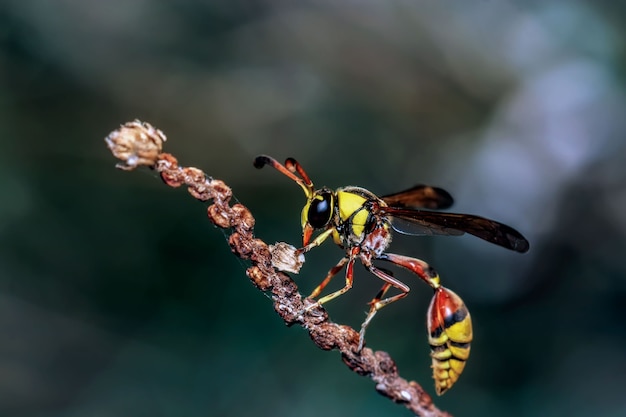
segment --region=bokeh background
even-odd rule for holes
[[[236,197],[256,214],[258,236],[268,241],[300,242],[299,217],[304,198],[299,187],[271,169],[256,171],[251,164],[256,154],[298,158],[318,186],[360,185],[383,195],[423,182],[446,188],[456,199],[455,210],[493,217],[522,231],[531,241],[531,252],[522,256],[469,237],[396,237],[392,251],[425,259],[439,271],[446,285],[462,296],[473,315],[475,334],[472,355],[462,379],[436,404],[457,416],[626,416],[626,148],[625,50],[626,10],[620,2],[477,0],[301,1],[261,0],[183,1],[3,0],[0,11],[0,416],[47,417],[103,416],[406,416],[409,412],[375,393],[372,382],[347,371],[337,353],[315,349],[304,330],[284,327],[268,300],[244,276],[245,264],[230,255],[224,234],[206,220],[205,207],[180,190],[168,189],[152,172],[119,172],[102,139],[122,122],[140,117],[168,134],[167,151],[233,186]],[[368,330],[368,345],[392,353],[405,377],[417,380],[433,393],[424,319],[431,291],[414,277],[399,270],[396,275],[413,287],[409,297],[381,312]],[[380,282],[358,267],[354,290],[327,306],[334,320],[358,327]],[[307,294],[342,255],[330,242],[310,254],[297,282]]]

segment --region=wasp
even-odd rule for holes
[[[269,165],[297,183],[304,191],[307,201],[301,213],[302,246],[297,252],[305,253],[330,238],[347,253],[331,270],[310,295],[320,305],[336,298],[351,289],[353,282],[353,268],[357,259],[372,273],[383,281],[381,289],[369,303],[369,311],[361,326],[358,350],[364,348],[365,332],[372,319],[380,309],[407,296],[410,290],[409,286],[397,279],[388,271],[374,265],[372,261],[385,261],[414,273],[435,291],[427,312],[427,325],[436,394],[441,395],[454,385],[463,371],[470,352],[470,347],[473,337],[471,316],[462,299],[454,292],[440,284],[440,278],[436,271],[424,261],[410,257],[386,252],[392,240],[392,230],[407,234],[420,235],[460,235],[468,233],[505,248],[522,253],[528,251],[529,243],[518,231],[499,222],[474,215],[432,211],[449,208],[454,201],[449,193],[440,188],[423,185],[417,185],[400,192],[380,197],[362,187],[348,186],[334,190],[324,187],[316,189],[301,165],[293,158],[286,159],[284,165],[267,155],[259,155],[253,165],[258,168]],[[328,284],[345,267],[345,287],[317,299]],[[396,295],[385,296],[392,287],[400,291]],[[317,236],[313,238],[314,231],[321,231]]]

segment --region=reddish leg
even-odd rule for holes
[[[349,257],[344,258],[334,267],[330,270],[327,276],[317,288],[312,292],[311,297],[317,296],[337,273],[342,269],[346,262],[348,263],[345,278],[345,286],[339,290],[325,296],[318,300],[318,304],[323,304],[343,294],[352,288],[353,282],[353,268],[356,257],[359,253],[359,248],[357,246],[351,250]]]
[[[348,257],[344,257],[339,261],[337,265],[332,268],[328,273],[324,280],[317,286],[309,296],[309,298],[316,298],[323,290],[337,273],[342,270],[345,265],[349,259]]]
[[[361,327],[359,345],[359,351],[363,348],[364,342],[365,332],[369,324],[378,311],[385,306],[407,296],[410,290],[408,286],[390,275],[372,265],[370,260],[362,260],[367,269],[385,282],[385,283],[377,295],[370,303],[370,309],[366,318]],[[439,277],[435,270],[425,262],[415,258],[389,253],[385,253],[376,259],[387,261],[404,268],[414,273],[430,286],[434,289],[440,288]],[[387,298],[383,298],[385,294],[392,286],[400,290],[401,293]]]
[[[385,253],[376,259],[387,261],[393,263],[410,271],[417,275],[430,286],[434,289],[437,289],[440,285],[440,278],[433,268],[425,262],[415,258],[389,253]]]
[[[377,268],[368,261],[362,260],[367,269],[385,282],[378,294],[370,302],[370,309],[366,318],[361,326],[358,351],[361,351],[364,345],[366,329],[373,318],[380,309],[389,304],[407,296],[410,290],[408,286],[382,270]],[[383,298],[387,291],[393,286],[402,292],[391,297]]]

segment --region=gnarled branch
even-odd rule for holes
[[[433,403],[430,395],[417,383],[400,377],[395,363],[388,353],[365,347],[358,353],[359,333],[349,326],[336,324],[331,321],[325,309],[310,299],[303,299],[296,284],[290,277],[273,266],[272,253],[268,245],[253,235],[255,219],[246,207],[238,203],[231,205],[232,191],[223,181],[211,178],[197,168],[179,166],[176,157],[161,151],[167,137],[161,131],[148,124],[136,120],[125,124],[108,135],[105,140],[113,155],[122,161],[117,167],[128,171],[140,166],[147,166],[157,171],[166,184],[172,187],[186,186],[193,197],[201,201],[214,201],[208,208],[208,217],[216,226],[233,231],[228,241],[234,254],[243,259],[250,260],[252,264],[245,272],[257,288],[264,292],[271,291],[275,310],[288,326],[298,324],[307,329],[314,343],[323,350],[339,349],[343,362],[352,370],[361,375],[370,377],[376,384],[376,390],[396,403],[402,404],[416,415],[426,417],[442,417],[451,415],[438,409]]]

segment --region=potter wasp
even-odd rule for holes
[[[345,283],[343,288],[317,299],[318,304],[323,304],[345,293],[352,287],[354,263],[357,259],[372,273],[383,281],[381,289],[371,301],[369,311],[360,329],[359,351],[363,348],[366,329],[373,318],[381,308],[407,296],[410,288],[387,271],[374,265],[373,261],[385,261],[413,272],[435,291],[427,313],[428,338],[431,349],[432,366],[436,392],[440,395],[447,391],[458,379],[469,356],[473,334],[470,314],[461,298],[456,293],[440,285],[440,278],[433,268],[423,261],[418,259],[386,252],[391,242],[393,229],[404,234],[423,235],[460,235],[468,233],[505,248],[523,253],[529,249],[529,243],[519,232],[504,224],[475,215],[430,211],[449,208],[453,202],[452,196],[442,189],[421,184],[400,192],[380,197],[363,188],[352,186],[342,187],[334,191],[325,187],[316,189],[301,165],[294,158],[288,158],[283,165],[268,156],[262,155],[255,158],[254,165],[258,168],[269,165],[296,182],[304,191],[307,201],[301,213],[301,224],[303,231],[303,247],[297,251],[302,254],[321,244],[329,237],[347,253],[330,271],[309,297],[315,300],[335,276],[346,266]],[[385,297],[391,287],[400,290],[398,294]],[[321,231],[314,239],[312,234],[317,230]]]

